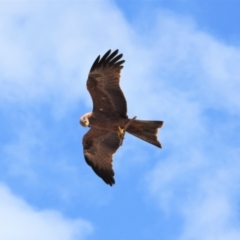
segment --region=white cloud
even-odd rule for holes
[[[239,239],[240,235],[239,222],[239,217],[237,204],[239,197],[237,193],[240,179],[236,169],[239,169],[239,147],[235,145],[229,136],[234,135],[239,140],[235,133],[230,133],[231,129],[239,129],[239,93],[240,89],[239,68],[240,49],[235,46],[229,46],[199,29],[193,24],[178,17],[160,17],[156,30],[156,39],[154,47],[155,74],[152,83],[152,89],[145,95],[151,95],[148,101],[142,100],[146,110],[149,105],[158,112],[162,114],[165,124],[162,130],[162,141],[167,150],[158,154],[159,162],[146,178],[150,188],[150,193],[155,196],[161,209],[168,214],[175,214],[181,217],[183,225],[183,230],[178,239],[186,240],[191,239]],[[211,111],[216,111],[215,116],[211,116]],[[231,121],[225,121],[226,115]],[[159,77],[159,82],[155,79]]]
[[[19,239],[30,240],[34,239],[39,240],[70,240],[85,239],[86,236],[91,233],[93,229],[90,223],[84,220],[79,219],[73,220],[64,218],[61,213],[53,210],[37,210],[30,206],[25,201],[18,197],[12,194],[9,190],[4,184],[0,184],[0,209],[1,213],[0,222],[1,227],[0,232],[0,238],[6,240],[12,240]]]
[[[239,185],[239,179],[238,174],[235,168],[237,165],[237,160],[235,156],[232,160],[234,164],[229,165],[228,169],[217,167],[217,170],[211,172],[211,174],[202,172],[201,179],[197,179],[197,193],[192,201],[182,206],[181,211],[185,217],[186,224],[181,239],[223,239],[239,239],[240,235],[240,230],[238,227],[239,216],[236,211],[238,203],[239,194],[237,192]]]
[[[183,21],[179,18],[161,17],[156,27],[157,39],[154,46],[155,50],[155,63],[158,58],[158,62],[154,65],[161,77],[168,76],[172,88],[176,88],[180,90],[192,93],[193,100],[197,100],[206,106],[222,108],[239,110],[239,101],[236,101],[237,92],[240,88],[239,75],[240,71],[237,64],[240,59],[240,49],[235,46],[230,46],[225,44],[199,29],[193,24],[187,21]]]
[[[45,102],[51,103],[54,107],[55,111],[62,109],[68,109],[70,104],[73,104],[80,99],[89,98],[85,85],[90,65],[97,54],[102,54],[110,48],[124,47],[129,44],[131,33],[121,13],[112,3],[107,1],[95,2],[74,2],[68,3],[63,1],[56,4],[50,1],[43,1],[36,4],[33,2],[29,2],[15,6],[10,2],[7,4],[1,3],[2,14],[1,18],[2,22],[1,27],[1,52],[0,56],[1,74],[0,83],[1,89],[4,89],[1,99],[5,101],[20,101],[24,103],[33,104]]]

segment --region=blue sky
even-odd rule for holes
[[[204,1],[200,0],[158,1],[105,1],[0,1],[0,115],[1,127],[0,150],[0,239],[9,240],[21,239],[32,240],[124,239],[213,240],[240,240],[239,213],[240,191],[239,159],[240,127],[240,67],[240,35],[238,10],[240,6],[239,1]],[[109,49],[120,49],[126,61],[121,76],[121,86],[128,102],[128,115],[143,119],[164,120],[164,126],[158,133],[163,146],[161,150],[127,134],[123,145],[114,156],[114,165],[116,185],[110,187],[97,177],[85,162],[82,152],[82,136],[88,131],[78,124],[79,117],[92,109],[91,99],[86,89],[86,80],[91,64],[99,54],[103,54]]]

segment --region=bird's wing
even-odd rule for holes
[[[107,114],[107,115],[111,114],[115,116],[127,117],[127,105],[126,100],[122,91],[119,84],[120,78],[120,72],[123,67],[122,65],[125,61],[124,60],[118,61],[122,58],[122,54],[118,54],[118,50],[111,53],[111,50],[107,51],[101,59],[99,55],[91,67],[87,82],[87,88],[92,98],[93,104],[93,112],[95,115],[100,114]]]
[[[114,177],[114,173],[112,165],[113,155],[116,152],[120,145],[120,140],[118,136],[117,132],[113,132],[92,127],[83,137],[83,142],[84,156],[87,164],[91,166],[94,171],[99,177],[103,179],[105,183],[112,186],[115,182]]]

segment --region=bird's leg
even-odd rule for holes
[[[121,128],[119,125],[118,127],[118,134],[119,138],[123,138],[125,133],[124,128]]]
[[[117,131],[118,135],[118,136],[120,140],[120,145],[121,147],[124,138],[125,132],[123,127],[122,129],[119,125],[118,128],[118,133]]]
[[[118,128],[118,134],[120,141],[120,145],[121,147],[124,138],[125,132],[127,129],[136,118],[136,116],[130,120],[124,127],[123,130],[119,125]]]

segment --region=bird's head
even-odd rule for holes
[[[90,127],[89,117],[90,117],[92,113],[90,112],[85,114],[80,118],[79,123],[84,127]]]

